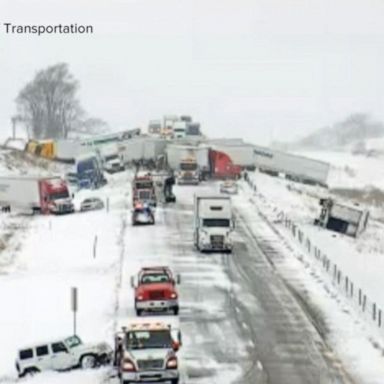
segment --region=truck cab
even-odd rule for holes
[[[45,213],[61,214],[66,213],[73,213],[75,209],[70,194],[68,186],[66,182],[60,178],[48,178],[40,181],[40,192],[43,197],[42,208],[42,212]]]
[[[200,252],[209,251],[232,252],[233,247],[232,234],[234,227],[234,221],[231,208],[231,201],[229,196],[219,195],[195,195],[194,204],[194,245]]]
[[[78,181],[78,188],[94,189],[98,188],[106,184],[106,180],[104,177],[102,169],[99,161],[96,155],[86,155],[76,158],[76,170]]]
[[[180,275],[174,276],[169,268],[161,266],[162,267],[156,267],[142,268],[137,277],[137,284],[135,284],[135,278],[131,276],[131,284],[134,289],[135,308],[137,316],[139,316],[144,312],[172,311],[174,315],[178,315],[179,309],[178,294],[175,285],[180,283]]]
[[[174,331],[169,324],[159,323],[135,323],[123,328],[115,336],[115,356],[114,363],[116,367],[121,384],[148,382],[167,382],[173,384],[179,384],[179,374],[178,359],[176,353],[179,349],[181,345],[181,335],[178,330],[176,336]]]
[[[187,123],[184,121],[176,121],[173,126],[173,130],[174,138],[177,139],[185,138],[187,133]]]
[[[198,185],[200,181],[199,168],[195,157],[187,157],[183,159],[182,159],[180,163],[180,168],[177,177],[177,183],[180,184]]]
[[[157,206],[157,201],[154,182],[152,176],[147,173],[145,174],[137,174],[134,179],[132,183],[132,192],[133,206],[138,201],[148,204],[152,206]]]

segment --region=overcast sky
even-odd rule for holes
[[[58,62],[66,62],[81,84],[80,95],[82,103],[89,114],[105,119],[114,130],[146,125],[149,119],[167,114],[190,114],[202,123],[204,131],[211,136],[243,137],[258,143],[267,143],[271,140],[290,140],[342,118],[351,113],[365,111],[384,121],[384,0],[104,0],[0,0],[0,21],[16,24],[48,24],[67,23],[90,24],[94,26],[94,35],[61,35],[45,36],[5,34],[4,25],[0,30],[0,136],[10,133],[10,117],[15,111],[14,100],[19,90],[40,69]]]

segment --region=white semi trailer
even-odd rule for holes
[[[262,171],[275,175],[284,174],[286,178],[296,181],[312,184],[327,186],[327,181],[330,168],[330,164],[325,162],[312,159],[309,158],[271,149],[266,147],[257,146],[253,146],[254,163],[256,167]]]
[[[194,200],[194,244],[196,248],[202,252],[207,251],[211,251],[232,252],[233,247],[232,234],[234,227],[234,222],[232,212],[230,196],[218,195],[195,195]]]
[[[165,154],[166,140],[160,138],[148,137],[140,137],[142,138],[137,138],[126,141],[119,144],[119,150],[120,156],[124,164],[127,164],[136,161],[147,161],[151,160],[155,161],[160,156]]]

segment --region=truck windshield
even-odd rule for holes
[[[146,274],[142,276],[141,282],[144,284],[158,283],[169,282],[170,280],[168,275],[163,273],[161,274]]]
[[[82,343],[81,339],[77,336],[72,336],[65,339],[65,343],[69,348],[73,348],[78,346],[82,344]]]
[[[206,227],[229,227],[230,225],[230,220],[228,219],[203,219],[203,226]]]
[[[151,189],[153,188],[153,184],[152,180],[146,180],[142,181],[135,181],[135,185],[136,189]]]
[[[96,159],[88,159],[90,160],[85,160],[78,163],[77,165],[77,169],[78,173],[83,173],[87,171],[93,171],[96,167]]]
[[[50,193],[48,199],[51,201],[60,199],[64,199],[69,198],[69,194],[68,190],[64,190],[64,191]]]
[[[172,344],[172,339],[169,330],[164,330],[148,331],[145,330],[141,331],[134,331],[127,333],[126,344],[127,349],[138,349],[161,348],[171,348]]]
[[[197,168],[197,164],[195,163],[181,163],[180,165],[180,169],[184,171],[195,171]]]

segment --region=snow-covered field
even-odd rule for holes
[[[297,154],[328,162],[331,164],[331,169],[328,182],[330,188],[357,188],[361,189],[365,188],[374,187],[384,189],[384,156],[374,157],[368,157],[361,155],[354,155],[348,152],[322,151],[304,151]]]
[[[26,344],[49,340],[71,334],[73,317],[70,308],[70,288],[76,286],[79,290],[78,333],[85,341],[108,341],[111,345],[116,327],[135,318],[130,278],[144,265],[163,264],[186,269],[183,278],[191,287],[196,283],[225,290],[233,289],[231,282],[213,257],[197,259],[192,249],[191,230],[180,232],[177,223],[170,224],[167,220],[172,216],[172,207],[157,209],[157,224],[153,227],[131,227],[129,214],[130,194],[130,173],[122,173],[109,177],[109,184],[100,190],[79,192],[74,198],[77,208],[83,198],[94,194],[109,202],[109,209],[63,216],[41,216],[31,217],[7,214],[0,215],[0,300],[4,309],[0,318],[0,383],[11,383],[16,377],[14,364],[17,348]],[[251,175],[259,193],[266,197],[267,203],[257,200],[252,190],[243,183],[240,195],[234,198],[234,203],[254,233],[268,237],[274,236],[254,213],[258,203],[276,227],[284,232],[280,223],[274,221],[279,210],[286,212],[305,232],[368,296],[384,309],[382,273],[384,269],[384,225],[373,219],[366,232],[357,240],[315,227],[311,224],[318,213],[318,200],[314,197],[324,193],[322,189],[293,183],[256,172]],[[381,351],[373,347],[369,339],[377,336],[322,275],[322,271],[308,261],[296,257],[301,252],[286,232],[285,240],[292,249],[280,261],[277,271],[314,306],[319,309],[326,321],[326,339],[343,360],[344,365],[363,383],[381,384],[384,376]],[[339,161],[337,153],[326,158],[333,163],[332,174],[340,174],[339,180],[330,186],[363,188],[369,185],[368,171],[378,176],[372,180],[377,187],[384,186],[384,172],[374,158],[354,163],[344,155]],[[184,347],[179,355],[197,372],[203,368],[220,371],[214,382],[235,383],[238,372],[236,365],[204,359],[204,351],[195,351],[195,343],[205,345],[191,329],[185,329]],[[61,373],[44,373],[29,380],[35,383],[66,383],[83,384],[101,382],[109,374],[107,369]],[[0,171],[10,174],[56,172],[62,169],[55,166],[30,163],[28,159],[10,156],[8,151],[0,151]],[[189,292],[184,290],[184,317],[195,311],[220,315],[222,308],[222,302],[201,302]],[[193,192],[192,188],[176,188],[179,203],[187,207],[181,216],[189,223]],[[166,321],[177,327],[181,326],[176,318],[167,316]],[[241,357],[241,349],[237,339],[232,347]],[[211,384],[209,379],[195,382]],[[206,186],[212,192],[212,186]],[[97,246],[94,253],[95,239]]]
[[[78,287],[79,293],[78,334],[86,341],[112,340],[115,318],[116,287],[118,273],[121,241],[120,232],[126,214],[125,203],[127,198],[124,189],[112,188],[105,188],[104,193],[110,197],[110,212],[104,210],[56,217],[44,216],[29,218],[24,241],[18,245],[18,249],[5,249],[0,257],[7,259],[7,254],[12,252],[12,265],[2,268],[0,282],[0,301],[6,310],[2,312],[0,323],[0,339],[2,343],[0,350],[0,376],[15,376],[14,361],[18,347],[39,341],[47,341],[72,334],[72,314],[70,310],[70,287]],[[89,375],[92,382],[92,374],[81,375],[76,372],[70,381],[84,383]],[[93,250],[96,235],[97,243],[95,258]]]
[[[384,267],[384,226],[382,221],[384,216],[383,203],[369,204],[369,199],[362,202],[357,198],[348,202],[353,203],[359,202],[371,211],[371,217],[367,230],[356,239],[320,228],[313,225],[314,219],[318,217],[320,210],[318,198],[328,196],[337,196],[322,188],[307,186],[272,177],[256,172],[251,177],[257,187],[257,191],[265,197],[270,209],[266,211],[272,220],[277,220],[276,213],[281,211],[297,224],[307,238],[311,240],[312,246],[318,247],[342,273],[346,277],[354,284],[355,294],[360,288],[366,296],[372,311],[373,303],[376,303],[379,309],[384,310],[384,285],[382,274]],[[384,158],[371,158],[340,152],[311,152],[303,154],[310,157],[314,157],[331,162],[332,166],[329,181],[329,187],[358,190],[368,190],[373,186],[384,192]],[[339,201],[348,201],[348,199],[337,195]],[[377,333],[377,326],[372,323],[373,333]],[[383,337],[383,331],[378,336]]]

